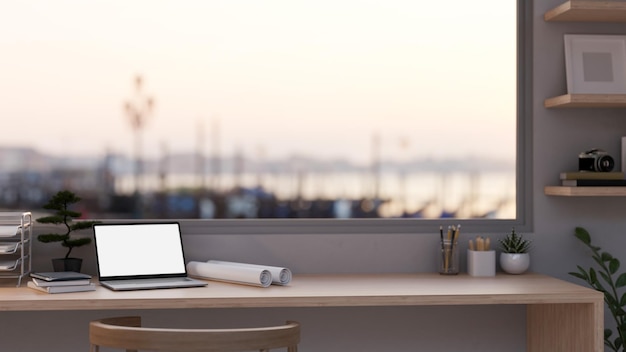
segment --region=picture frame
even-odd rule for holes
[[[626,35],[584,35],[564,34],[567,90],[569,94],[626,94]]]

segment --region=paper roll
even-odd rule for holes
[[[208,263],[212,263],[217,264],[238,267],[247,267],[251,268],[268,270],[272,276],[272,283],[278,285],[286,285],[290,283],[292,276],[290,269],[282,267],[270,266],[254,264],[235,262],[224,261],[214,260],[209,260]]]
[[[246,267],[229,266],[206,262],[196,262],[192,261],[187,264],[187,271],[190,276],[244,284],[264,287],[268,287],[272,282],[272,275],[268,270]]]

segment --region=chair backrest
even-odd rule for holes
[[[278,348],[287,348],[287,352],[297,352],[297,346],[300,340],[300,323],[288,320],[285,325],[253,328],[219,329],[186,329],[150,328],[141,326],[141,318],[137,316],[103,318],[89,323],[90,352],[98,352],[100,347],[105,347],[135,351],[143,350],[150,351],[209,352],[220,352],[267,351]]]

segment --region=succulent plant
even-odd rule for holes
[[[501,248],[504,253],[527,253],[531,246],[531,241],[523,238],[523,236],[516,233],[514,227],[510,233],[504,238],[499,240]]]

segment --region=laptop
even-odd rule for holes
[[[101,223],[93,225],[99,282],[103,286],[116,291],[191,287],[207,286],[207,282],[190,278],[187,274],[179,222],[160,222],[158,223],[123,223],[119,224]]]

